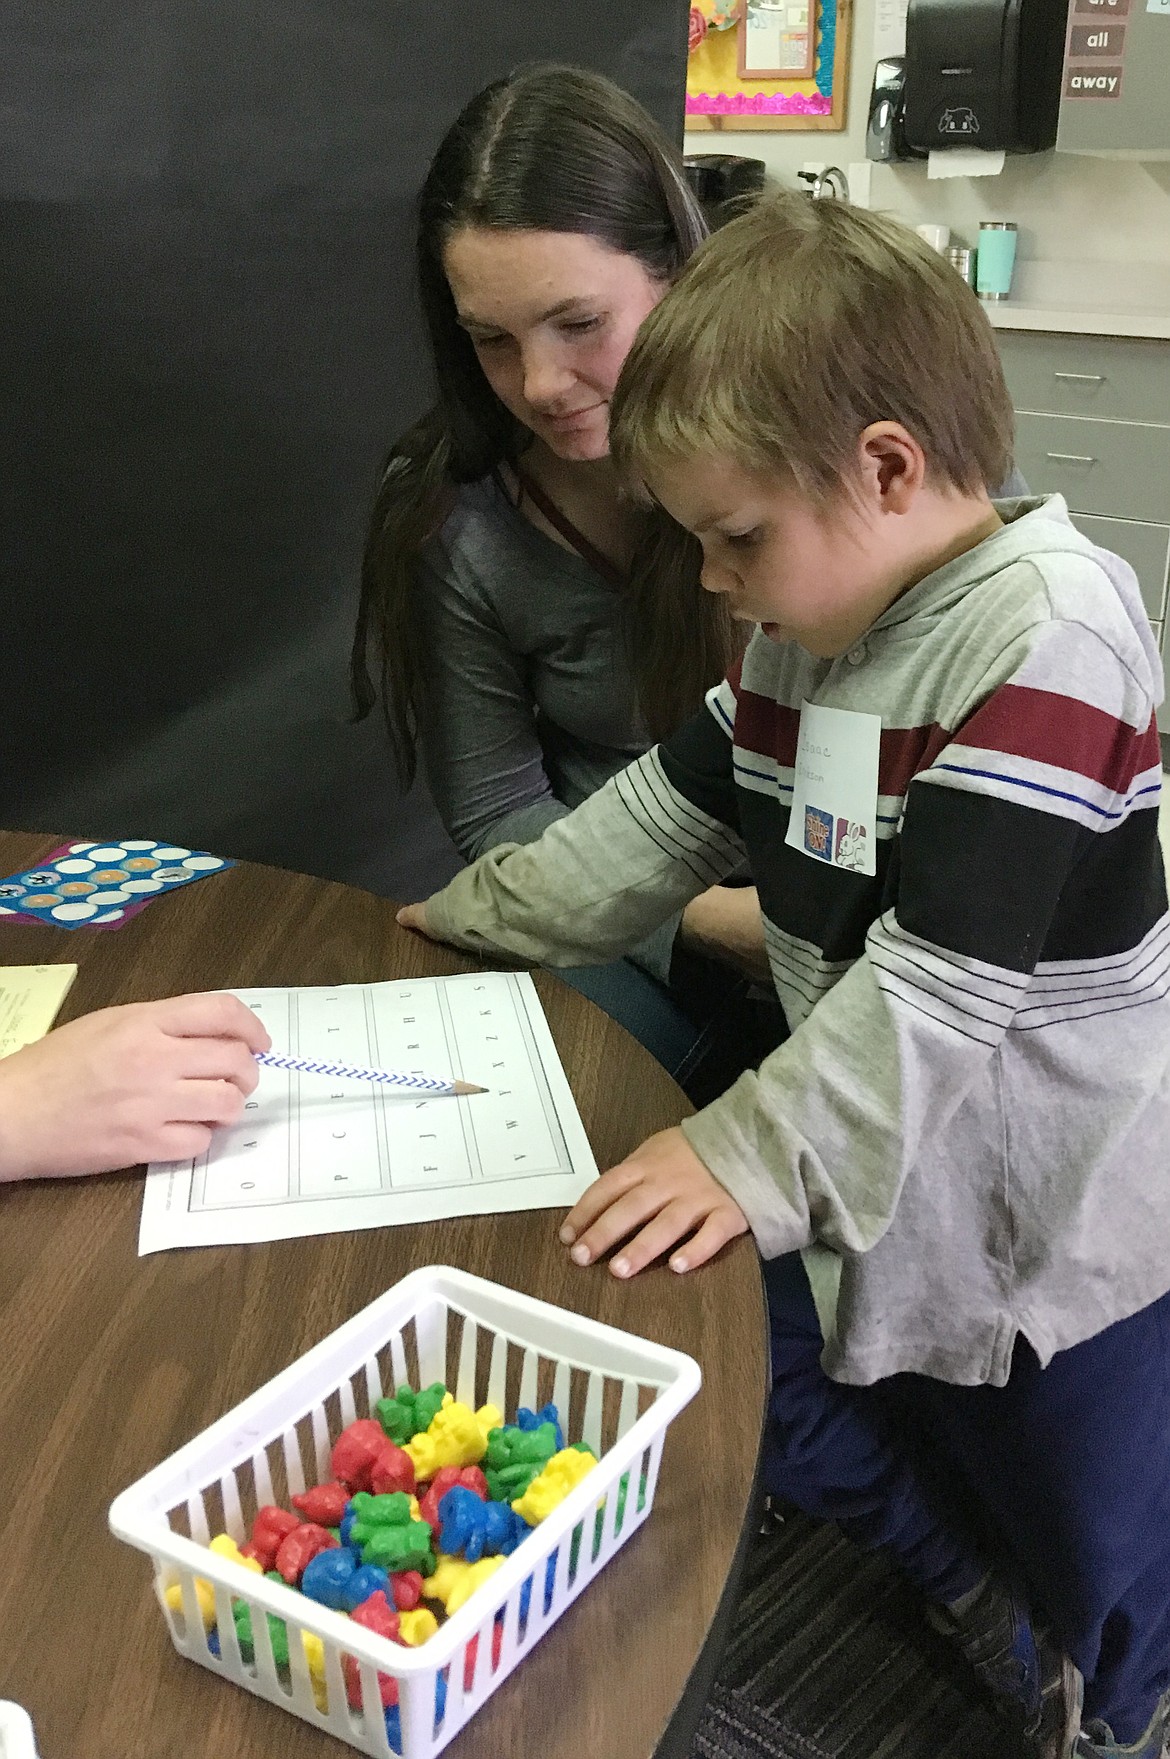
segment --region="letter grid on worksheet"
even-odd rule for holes
[[[144,1200],[140,1252],[171,1246],[252,1241],[481,1213],[572,1204],[597,1170],[531,978],[525,973],[482,972],[441,979],[400,980],[380,984],[236,992],[264,1020],[275,1049],[318,1061],[456,1078],[485,1086],[485,1094],[449,1097],[265,1067],[240,1125],[216,1134],[209,1152],[196,1161],[151,1167]]]

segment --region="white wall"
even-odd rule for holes
[[[928,219],[948,224],[959,242],[974,243],[981,218],[1014,219],[1020,229],[1019,258],[1170,264],[1170,164],[1097,159],[1050,153],[1011,156],[999,178],[927,181],[924,165],[873,168],[871,206],[893,210],[916,224]],[[873,69],[874,0],[856,0],[847,131],[840,133],[793,131],[740,133],[704,131],[686,135],[686,152],[724,152],[763,159],[773,177],[790,186],[804,161],[826,161],[843,167],[865,158],[865,129]]]

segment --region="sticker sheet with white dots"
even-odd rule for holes
[[[37,866],[0,880],[0,917],[12,920],[47,922],[66,929],[86,927],[109,929],[118,927],[159,895],[235,865],[221,857],[153,839],[123,839],[117,842],[75,842],[56,849]]]

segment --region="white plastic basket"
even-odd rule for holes
[[[442,1750],[650,1513],[667,1425],[700,1388],[700,1368],[691,1358],[451,1268],[417,1269],[115,1500],[108,1516],[113,1533],[153,1559],[156,1591],[178,1652],[370,1755],[428,1759]],[[215,1531],[243,1540],[257,1508],[329,1479],[329,1451],[340,1430],[405,1381],[419,1388],[437,1380],[472,1407],[495,1403],[510,1421],[517,1407],[557,1403],[567,1442],[586,1441],[600,1462],[430,1640],[413,1650],[386,1640],[295,1591],[205,1549]],[[323,1640],[328,1707],[317,1708],[300,1632]],[[401,1749],[389,1744],[376,1674],[390,1674],[398,1681]],[[213,1584],[221,1653],[210,1648],[196,1600],[195,1577]],[[251,1609],[255,1655],[242,1660],[230,1607],[237,1598]],[[289,1666],[283,1676],[273,1659],[265,1611],[288,1626]],[[357,1658],[364,1709],[347,1705],[342,1654]],[[180,1583],[183,1613],[166,1608],[165,1590]],[[493,1623],[504,1613],[498,1664],[493,1659]],[[445,1704],[436,1715],[440,1675],[445,1683]],[[619,1488],[625,1476],[624,1515],[619,1522]],[[471,1638],[479,1638],[473,1665],[466,1656]]]
[[[27,1713],[18,1705],[10,1701],[0,1701],[0,1759],[37,1759],[33,1726]]]

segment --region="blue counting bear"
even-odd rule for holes
[[[563,1432],[560,1424],[557,1406],[551,1402],[535,1412],[527,1408],[520,1408],[517,1412],[515,1426],[524,1431],[534,1431],[547,1422],[553,1425],[556,1438],[556,1451],[562,1451],[565,1446]]]
[[[364,1564],[355,1569],[345,1585],[342,1595],[342,1608],[351,1613],[375,1592],[385,1592],[389,1605],[394,1606],[394,1596],[388,1573],[381,1566]]]
[[[547,1560],[545,1577],[544,1610],[547,1615],[550,1608],[554,1591],[556,1564],[558,1552],[554,1551]],[[532,1587],[534,1578],[530,1576],[522,1585],[521,1590],[519,1617],[521,1623],[526,1623],[530,1607]]]
[[[395,1705],[385,1709],[385,1724],[388,1741],[394,1753],[401,1753],[402,1748],[401,1724],[399,1707]],[[447,1680],[445,1673],[440,1673],[436,1680],[435,1709],[435,1727],[436,1731],[443,1720],[446,1706]]]
[[[462,1486],[455,1486],[442,1497],[438,1509],[440,1524],[440,1546],[444,1553],[457,1554],[461,1551],[469,1563],[476,1563],[485,1555],[510,1555],[531,1529],[506,1503],[482,1500],[475,1492]]]
[[[338,1530],[340,1542],[343,1547],[349,1546],[352,1528],[357,1518],[352,1499],[346,1504]]]
[[[300,1584],[303,1595],[336,1611],[350,1610],[348,1595],[349,1586],[358,1569],[352,1551],[344,1546],[319,1552],[305,1565]]]

